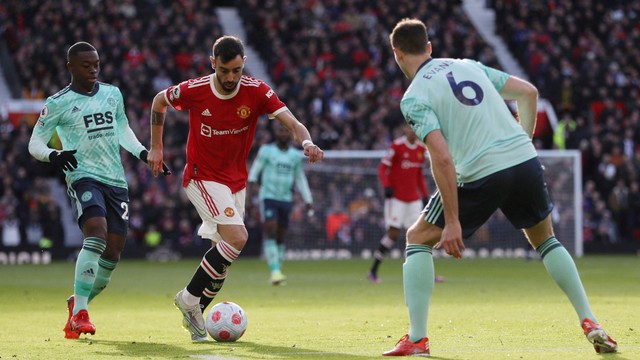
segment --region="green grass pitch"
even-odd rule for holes
[[[173,306],[173,297],[190,277],[198,263],[197,259],[166,263],[122,260],[108,288],[90,304],[90,315],[97,328],[96,336],[83,336],[78,340],[64,340],[62,328],[66,320],[66,299],[72,288],[74,263],[58,262],[48,265],[0,266],[0,359],[357,359],[379,358],[409,329],[402,287],[402,260],[388,260],[381,267],[381,284],[372,285],[365,279],[370,261],[293,261],[285,263],[284,271],[290,277],[286,286],[274,287],[269,284],[266,265],[263,261],[241,257],[231,267],[227,282],[215,302],[227,300],[240,304],[248,314],[249,324],[246,334],[236,343],[193,343],[180,325],[182,316]],[[640,258],[631,256],[589,256],[576,260],[593,308],[602,325],[620,344],[619,354],[598,356],[584,337],[573,309],[547,273],[540,261],[516,259],[435,259],[437,273],[446,277],[446,282],[436,284],[430,308],[429,331],[433,359],[640,359]]]

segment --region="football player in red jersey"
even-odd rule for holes
[[[202,341],[207,339],[202,313],[221,288],[226,277],[228,268],[241,252],[248,238],[248,234],[244,224],[245,189],[248,175],[246,165],[249,152],[252,145],[259,116],[265,114],[283,124],[303,148],[311,163],[322,160],[324,152],[313,143],[306,127],[298,121],[270,87],[261,80],[243,74],[245,62],[244,46],[241,40],[232,36],[223,36],[215,41],[210,59],[214,73],[204,77],[187,80],[159,92],[153,99],[151,118],[151,147],[148,158],[154,176],[161,172],[163,153],[162,136],[167,107],[189,111],[189,130],[186,149],[186,161],[182,185],[188,197],[197,210],[202,220],[198,233],[201,237],[211,239],[214,245],[204,256],[188,285],[176,295],[175,304],[183,314],[183,325],[191,334],[193,340]]]
[[[384,208],[385,224],[387,231],[381,240],[378,248],[374,253],[374,261],[369,271],[368,278],[372,283],[378,283],[378,269],[385,256],[390,252],[400,235],[401,228],[408,229],[413,223],[413,215],[420,212],[426,203],[429,194],[423,171],[426,160],[426,147],[417,137],[408,124],[403,125],[404,135],[399,137],[392,142],[381,161],[378,170],[380,182],[384,189],[385,201]],[[436,277],[440,282],[442,277]]]

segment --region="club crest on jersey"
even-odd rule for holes
[[[108,105],[112,107],[115,107],[116,106],[116,102],[114,98],[109,97],[107,100]]]
[[[83,202],[87,202],[87,201],[91,200],[92,196],[92,193],[88,191],[84,193],[83,193],[81,197],[81,199]]]
[[[245,119],[250,116],[251,112],[251,110],[248,106],[244,105],[241,105],[237,110],[237,114],[240,118]]]
[[[224,211],[225,215],[228,217],[233,217],[235,213],[233,209],[229,207],[227,207]]]
[[[170,100],[172,101],[179,98],[180,96],[180,88],[181,87],[177,86],[173,88],[170,93]]]

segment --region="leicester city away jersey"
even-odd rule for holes
[[[52,150],[47,144],[56,130],[64,150],[77,150],[75,155],[79,166],[73,171],[65,171],[67,185],[81,178],[91,178],[108,185],[128,188],[120,155],[120,145],[137,157],[144,148],[130,128],[124,109],[122,94],[117,87],[103,83],[97,83],[92,94],[82,94],[75,91],[69,86],[48,98],[33,131],[29,147],[31,152],[37,159],[49,162],[48,157]]]
[[[300,150],[289,146],[286,150],[280,149],[274,142],[261,147],[249,173],[249,181],[256,182],[260,179],[261,186],[259,196],[261,200],[268,199],[291,202],[292,201],[294,181],[295,182],[305,203],[312,203],[312,198],[306,177],[303,170],[302,161],[303,156]]]
[[[401,101],[401,110],[406,120],[420,139],[424,139],[432,130],[440,130],[446,141],[455,166],[459,182],[468,182],[477,180],[535,157],[537,153],[527,134],[513,117],[499,92],[507,81],[509,75],[501,71],[485,66],[478,62],[466,59],[431,58],[420,67]]]

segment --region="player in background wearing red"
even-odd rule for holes
[[[306,127],[298,121],[270,87],[261,80],[243,75],[245,61],[244,46],[241,40],[232,36],[223,36],[215,41],[210,62],[215,72],[207,76],[188,80],[159,92],[154,98],[152,105],[151,124],[151,148],[147,159],[155,177],[161,172],[163,153],[162,136],[167,107],[189,111],[189,131],[186,147],[186,163],[183,175],[183,187],[189,199],[195,207],[203,222],[198,231],[199,236],[212,240],[213,246],[204,256],[187,286],[176,294],[175,304],[183,315],[183,325],[191,334],[192,341],[207,341],[203,311],[220,290],[227,275],[228,268],[239,255],[249,237],[243,220],[247,177],[247,158],[252,145],[259,116],[265,114],[281,123],[291,132],[311,163],[322,160],[324,152],[313,143]]]
[[[387,150],[379,165],[378,173],[381,184],[384,189],[385,201],[384,208],[385,224],[387,231],[381,240],[378,248],[374,253],[374,261],[369,271],[368,278],[372,283],[379,283],[378,270],[381,263],[393,247],[400,236],[401,229],[408,229],[413,223],[412,217],[414,213],[419,213],[427,202],[429,193],[423,171],[423,167],[426,162],[426,147],[417,137],[409,125],[403,124],[404,135],[394,140]],[[437,276],[436,281],[442,281],[443,277]]]

